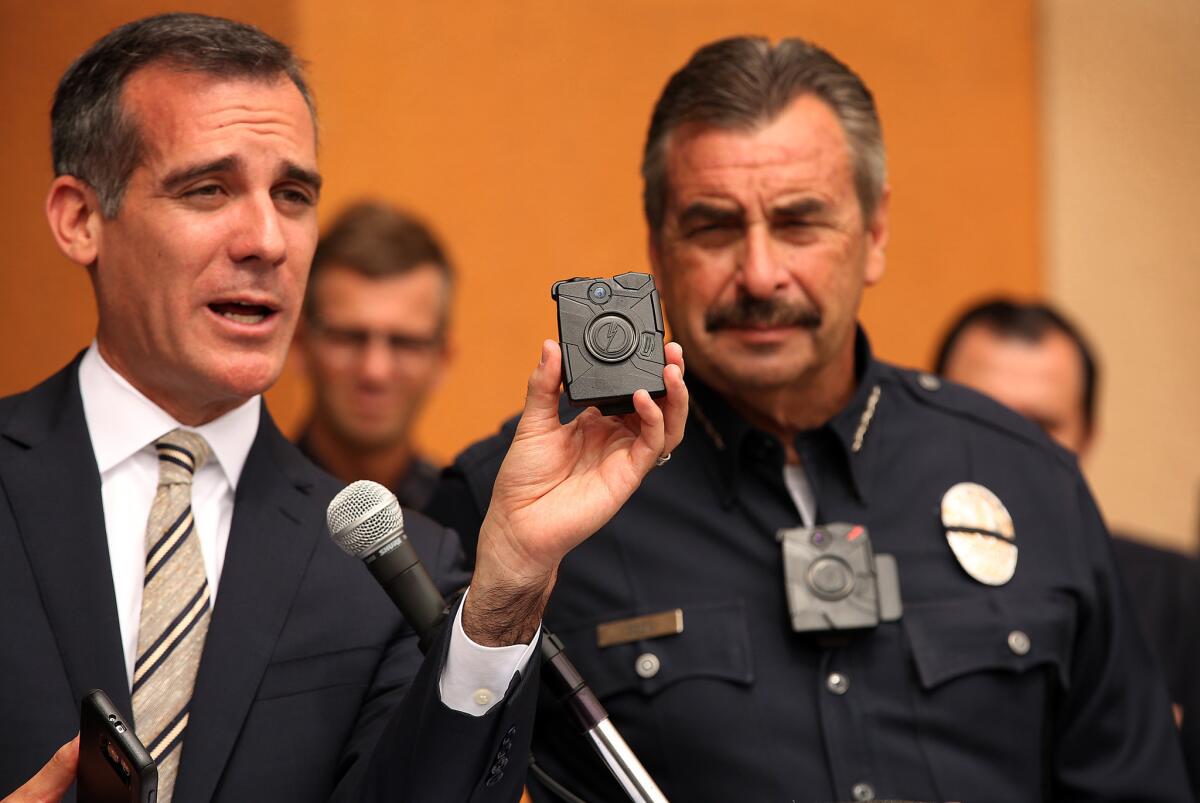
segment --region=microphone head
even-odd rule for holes
[[[359,480],[349,485],[336,495],[327,508],[327,525],[332,539],[338,547],[353,557],[363,558],[397,536],[404,537],[403,516],[398,500],[384,485],[368,480]]]

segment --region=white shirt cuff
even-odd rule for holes
[[[454,619],[447,660],[439,681],[439,690],[442,703],[454,710],[474,716],[483,716],[501,701],[517,671],[524,671],[531,659],[540,634],[540,628],[528,645],[520,644],[502,647],[486,647],[473,642],[466,634],[461,625],[462,611],[467,598],[464,594],[463,603],[459,605]]]

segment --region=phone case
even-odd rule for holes
[[[157,803],[157,769],[154,762],[123,716],[102,690],[94,689],[86,694],[81,702],[80,753],[78,768],[78,803]]]

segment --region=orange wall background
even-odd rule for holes
[[[875,93],[883,119],[893,193],[889,274],[866,298],[863,315],[878,354],[904,363],[925,364],[944,323],[959,305],[983,292],[1036,293],[1041,287],[1033,1],[862,0],[835,4],[813,0],[656,0],[569,3],[558,0],[497,0],[452,4],[296,0],[290,3],[204,2],[185,6],[253,21],[288,42],[309,62],[322,120],[323,221],[352,199],[369,194],[414,208],[440,230],[460,268],[453,332],[457,360],[420,425],[418,437],[433,456],[444,460],[518,408],[542,338],[556,336],[549,286],[555,279],[647,269],[637,165],[651,106],[670,73],[705,41],[737,33],[804,36],[821,43],[859,71]],[[86,276],[56,253],[40,209],[50,179],[47,113],[54,84],[72,57],[118,22],[158,9],[152,3],[121,0],[93,9],[59,0],[35,6],[0,0],[0,100],[7,112],[0,150],[10,175],[0,225],[7,254],[0,275],[0,394],[21,390],[56,369],[89,340],[95,323]],[[306,381],[292,365],[268,400],[285,430],[294,431],[305,415]]]

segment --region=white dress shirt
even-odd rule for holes
[[[103,359],[94,341],[79,365],[79,377],[84,413],[100,477],[107,541],[128,679],[131,684],[136,655],[145,563],[145,530],[158,483],[158,463],[154,441],[182,425],[133,387]],[[190,428],[203,436],[212,448],[212,456],[194,476],[192,494],[192,508],[212,601],[215,605],[231,526],[236,488],[259,424],[261,398],[256,396],[210,423]],[[501,700],[515,672],[527,666],[535,643],[490,649],[472,642],[461,628],[461,606],[453,624],[448,661],[440,679],[440,697],[448,707],[467,714],[482,715]]]

